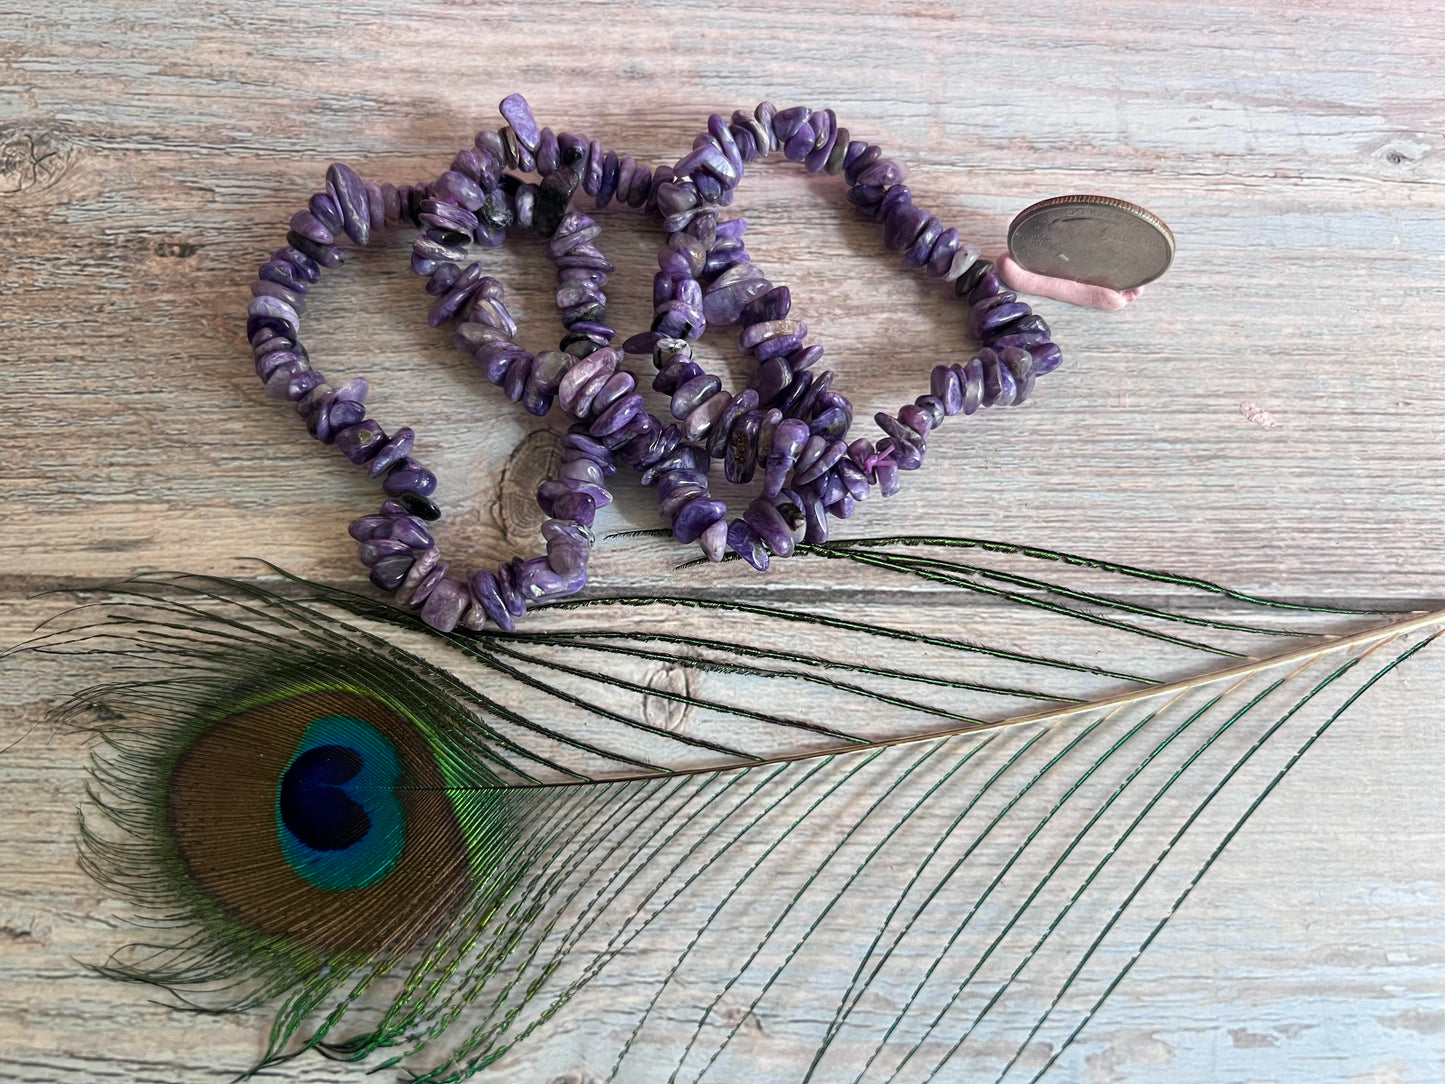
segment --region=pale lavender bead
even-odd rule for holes
[[[720,562],[725,554],[727,542],[728,525],[725,517],[720,517],[702,531],[699,537],[699,541],[702,551],[710,562]]]
[[[248,324],[255,320],[266,320],[268,324],[257,323],[257,330],[264,326],[270,326],[276,328],[294,339],[299,329],[299,316],[295,309],[279,298],[266,295],[253,297],[247,308]],[[247,333],[254,334],[249,328]]]
[[[500,113],[511,127],[519,143],[534,152],[541,146],[541,134],[526,99],[522,95],[514,93],[503,99],[499,106]]]
[[[471,601],[466,585],[456,580],[441,578],[428,593],[420,615],[423,622],[437,631],[447,633],[453,631]]]

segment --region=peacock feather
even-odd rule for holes
[[[802,548],[862,589],[895,588],[910,619],[881,625],[830,607],[650,596],[574,600],[545,607],[519,632],[431,634],[412,615],[358,595],[282,576],[270,585],[190,576],[151,576],[119,584],[51,623],[27,649],[71,654],[108,672],[58,711],[60,723],[94,729],[93,779],[80,837],[83,867],[127,900],[151,931],[99,970],[166,989],[185,1007],[212,1012],[273,1008],[263,1068],[311,1050],[431,1082],[464,1080],[523,1043],[547,1042],[590,1013],[610,1044],[590,1052],[589,1072],[611,1080],[1032,1081],[1046,1078],[1254,810],[1347,708],[1445,628],[1442,614],[1328,610],[1256,598],[1198,580],[1033,548],[954,538],[882,538]],[[959,627],[961,599],[985,599]]]

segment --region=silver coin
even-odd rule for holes
[[[1159,278],[1170,266],[1176,249],[1173,234],[1163,221],[1142,207],[1111,197],[1092,195],[1069,195],[1044,200],[1025,209],[1013,220],[1008,233],[1009,252],[1021,266],[1036,273],[1121,290],[1134,288]]]

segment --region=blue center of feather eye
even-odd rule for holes
[[[399,857],[404,840],[404,815],[393,789],[402,771],[394,745],[374,726],[356,717],[336,715],[317,719],[306,730],[278,784],[276,802],[277,830],[286,863],[313,886],[331,891],[363,887],[385,878]]]

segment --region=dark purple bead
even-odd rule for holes
[[[1022,321],[1015,321],[1009,325],[996,329],[982,339],[984,345],[1000,350],[1012,346],[1027,347],[1050,342],[1049,333],[1037,330],[1023,331],[1014,331],[1013,328]],[[1025,317],[1024,322],[1034,317]]]
[[[455,263],[440,263],[431,274],[426,285],[426,291],[429,295],[438,296],[447,292],[455,282],[460,273],[460,269]]]
[[[585,171],[588,154],[588,142],[584,137],[564,132],[558,135],[559,152],[563,166],[571,168],[580,172]]]
[[[770,404],[792,383],[793,375],[784,357],[774,357],[762,363],[749,381],[749,387],[756,390],[760,404]]]
[[[911,246],[904,253],[902,259],[904,266],[911,268],[922,267],[927,263],[934,244],[942,231],[941,222],[931,214],[925,222],[923,227]]]
[[[290,247],[306,255],[321,266],[329,268],[340,266],[345,260],[345,252],[334,245],[319,245],[293,230],[289,230],[286,238]]]
[[[434,545],[434,540],[421,521],[413,516],[406,516],[395,519],[391,526],[389,537],[393,540],[401,542],[411,548],[420,550],[430,548]]]
[[[760,536],[743,519],[734,519],[728,526],[727,543],[730,548],[749,564],[759,571],[765,571],[769,565],[769,556]]]
[[[726,505],[722,502],[709,498],[704,491],[704,495],[694,498],[677,511],[672,520],[672,529],[675,540],[685,544],[695,542],[707,528],[726,515]]]
[[[383,590],[393,592],[400,586],[416,559],[410,554],[399,554],[394,556],[382,558],[371,566],[370,575],[371,582]]]
[[[327,192],[318,192],[311,196],[308,205],[311,214],[328,230],[334,235],[343,228],[343,217],[338,206]]]
[[[389,472],[383,482],[383,490],[393,496],[406,492],[413,492],[423,496],[428,496],[436,490],[436,476],[416,460],[406,457]]]
[[[943,403],[945,411],[948,415],[956,415],[962,411],[963,398],[962,385],[957,373],[948,366],[938,365],[932,371],[930,381],[930,392]]]
[[[266,296],[274,297],[286,303],[300,315],[306,312],[307,306],[302,293],[295,291],[280,283],[263,278],[259,278],[251,284],[250,291],[253,297]]]
[[[805,122],[797,128],[784,144],[784,153],[786,158],[791,161],[801,162],[813,151],[816,136],[816,132],[810,122]]]
[[[334,163],[327,169],[326,178],[329,191],[338,204],[343,220],[343,227],[350,238],[358,245],[367,245],[370,235],[370,218],[367,192],[361,178],[349,167],[342,163]]]
[[[900,211],[905,207],[912,206],[911,192],[908,186],[902,184],[898,184],[885,189],[885,193],[879,207],[877,218],[881,220],[885,220],[896,212]]]
[[[1028,315],[1032,311],[1027,304],[1020,302],[1008,302],[996,306],[982,313],[978,323],[978,335],[986,335],[989,331],[1021,316]]]
[[[881,209],[881,205],[886,191],[876,187],[855,186],[849,189],[846,194],[846,198],[863,215],[868,218],[875,218]]]
[[[787,316],[791,307],[791,297],[789,288],[785,285],[779,285],[753,299],[743,306],[740,314],[741,322],[749,327],[755,324],[781,320]]]
[[[259,280],[271,282],[299,295],[305,294],[310,286],[298,273],[295,266],[288,261],[272,260],[260,265],[258,272]]]
[[[374,514],[358,517],[351,522],[348,527],[348,534],[357,541],[365,541],[372,538],[384,538],[389,537],[392,523],[395,517],[382,514]]]
[[[519,560],[515,560],[499,565],[495,575],[499,596],[506,610],[513,616],[522,616],[526,609],[526,601],[520,593],[516,583],[516,574],[521,564]]]
[[[721,379],[714,375],[700,375],[678,386],[670,401],[670,410],[675,418],[684,419],[695,409],[718,392],[721,388]]]
[[[761,411],[754,410],[744,415],[732,426],[728,435],[724,456],[725,477],[735,484],[746,484],[751,478],[755,469],[757,450],[757,438],[763,416]]]
[[[787,357],[790,368],[795,374],[800,373],[814,365],[824,354],[824,348],[819,345],[805,346]]]
[[[473,297],[483,277],[482,269],[479,263],[473,262],[456,278],[449,290],[434,303],[427,317],[429,326],[437,327],[454,317]]]
[[[320,265],[307,254],[293,247],[283,247],[273,252],[270,258],[271,262],[280,261],[291,264],[297,275],[302,281],[314,284],[320,280]]]
[[[595,139],[589,142],[587,168],[582,175],[582,186],[587,195],[595,197],[600,190],[605,160],[604,151],[599,140]]]
[[[928,212],[912,204],[905,204],[885,216],[884,246],[891,251],[899,251],[909,248],[932,217]]]
[[[1034,359],[1034,370],[1035,376],[1041,376],[1053,371],[1062,363],[1061,349],[1053,343],[1043,343],[1026,347]]]
[[[368,567],[372,566],[382,559],[388,557],[411,554],[411,547],[404,542],[387,538],[372,538],[358,544],[358,556],[362,563]]]
[[[876,464],[875,472],[881,496],[886,498],[897,493],[900,489],[899,468],[898,464],[890,458],[886,458]]]
[[[505,631],[512,631],[515,627],[513,617],[502,600],[498,584],[498,577],[491,572],[483,570],[474,574],[469,582],[469,586],[471,593],[492,621]]]
[[[906,169],[899,163],[893,160],[880,158],[857,173],[857,184],[888,187],[900,183],[906,176]]]
[[[722,458],[728,446],[729,435],[740,418],[758,408],[760,404],[760,399],[755,389],[744,389],[729,405],[708,434],[707,452],[713,458]]]
[[[772,130],[779,146],[784,145],[787,141],[811,116],[811,111],[808,107],[800,106],[795,106],[776,112],[772,118]]]
[[[594,522],[596,505],[592,497],[584,492],[570,491],[553,499],[551,515],[557,519],[572,521],[589,528]]]
[[[615,151],[608,151],[604,160],[602,174],[596,198],[596,204],[598,208],[606,207],[611,201],[617,190],[619,175],[619,158]]]
[[[927,261],[928,274],[933,277],[943,277],[950,269],[954,255],[960,247],[961,239],[957,229],[950,227],[939,234],[933,243]]]
[[[401,427],[371,458],[371,462],[367,475],[372,478],[379,477],[407,457],[412,447],[415,436],[414,431],[409,427]]]
[[[594,421],[589,429],[590,434],[597,437],[603,437],[617,432],[642,410],[643,402],[642,396],[634,392],[625,395],[610,406]]]
[[[785,558],[793,554],[795,541],[792,530],[780,512],[769,499],[760,497],[750,503],[744,513],[744,521],[775,555]]]
[[[851,424],[852,419],[850,414],[840,407],[830,406],[823,410],[813,417],[808,426],[811,433],[833,439],[840,439],[845,436]]]

